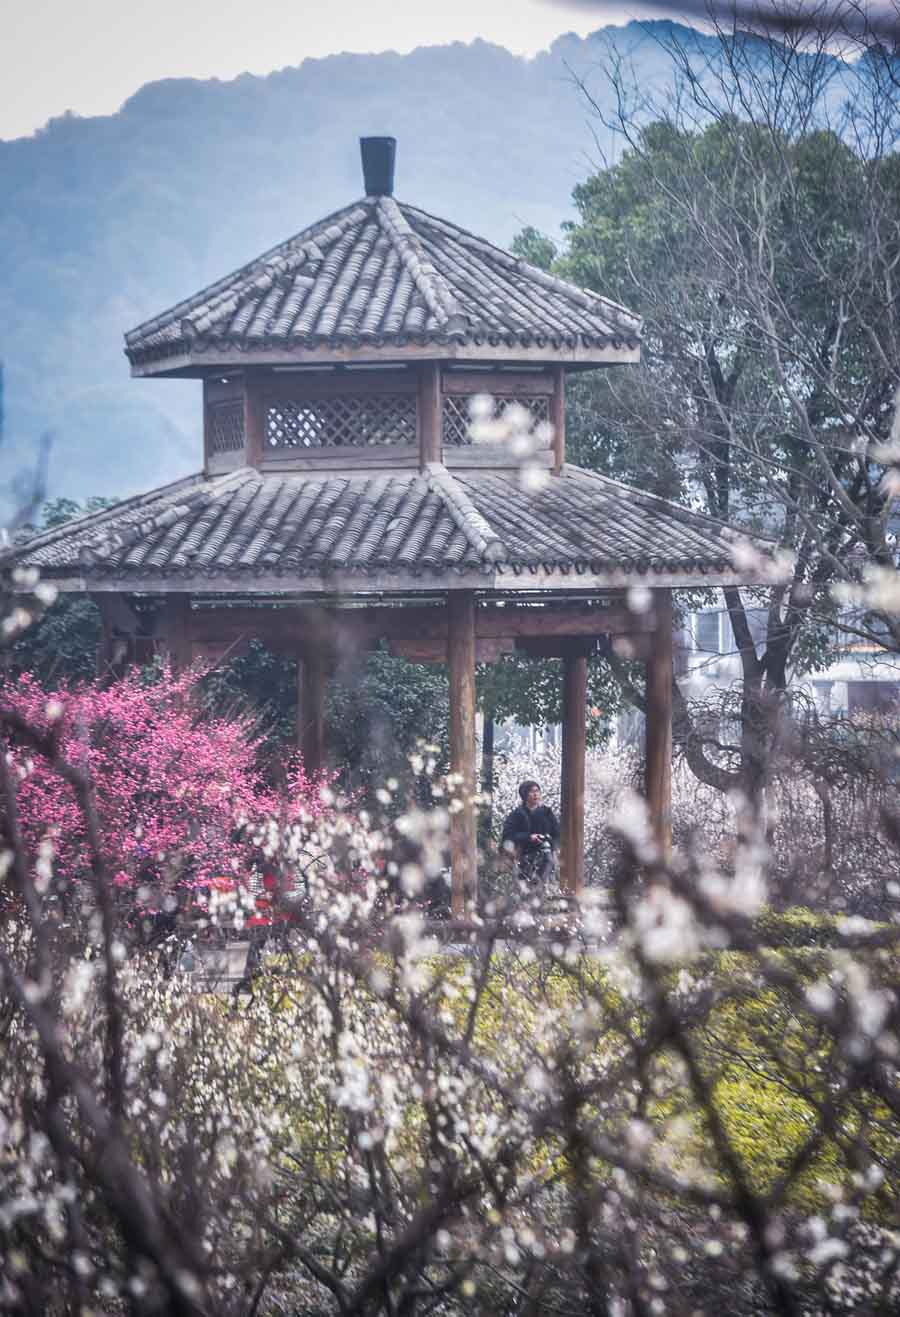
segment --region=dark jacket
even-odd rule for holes
[[[558,822],[553,812],[548,806],[540,805],[534,810],[528,810],[526,806],[521,805],[509,814],[504,824],[502,839],[503,843],[510,842],[527,850],[536,846],[530,840],[532,833],[550,837],[555,847],[558,842],[560,831]]]

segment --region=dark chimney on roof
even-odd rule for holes
[[[365,190],[367,196],[389,196],[393,195],[396,146],[396,137],[362,137],[360,143]]]

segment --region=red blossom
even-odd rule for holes
[[[203,714],[195,691],[200,675],[196,670],[176,677],[167,671],[151,685],[137,671],[103,688],[88,682],[69,689],[48,690],[30,675],[0,686],[0,703],[49,731],[48,704],[60,731],[65,757],[87,771],[93,783],[103,832],[104,857],[117,888],[178,884],[193,887],[230,872],[246,878],[253,866],[256,836],[265,819],[275,816],[285,821],[323,813],[317,784],[308,779],[299,763],[289,765],[284,789],[276,792],[258,768],[258,741],[243,718],[213,718]],[[87,873],[88,859],[83,820],[71,787],[40,758],[12,745],[12,761],[20,777],[17,794],[21,825],[32,855],[43,837],[53,838],[56,877],[76,885]]]

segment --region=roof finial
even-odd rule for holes
[[[360,144],[366,196],[393,196],[396,137],[361,137]]]

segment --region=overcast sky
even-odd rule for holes
[[[343,51],[408,51],[418,46],[480,37],[526,55],[547,47],[557,35],[568,30],[584,34],[606,24],[626,22],[638,7],[611,3],[598,9],[557,0],[312,0],[5,0],[0,62],[0,139],[30,134],[51,118],[70,109],[83,116],[112,113],[145,82],[167,77],[232,78],[244,71],[261,74],[315,57]]]

